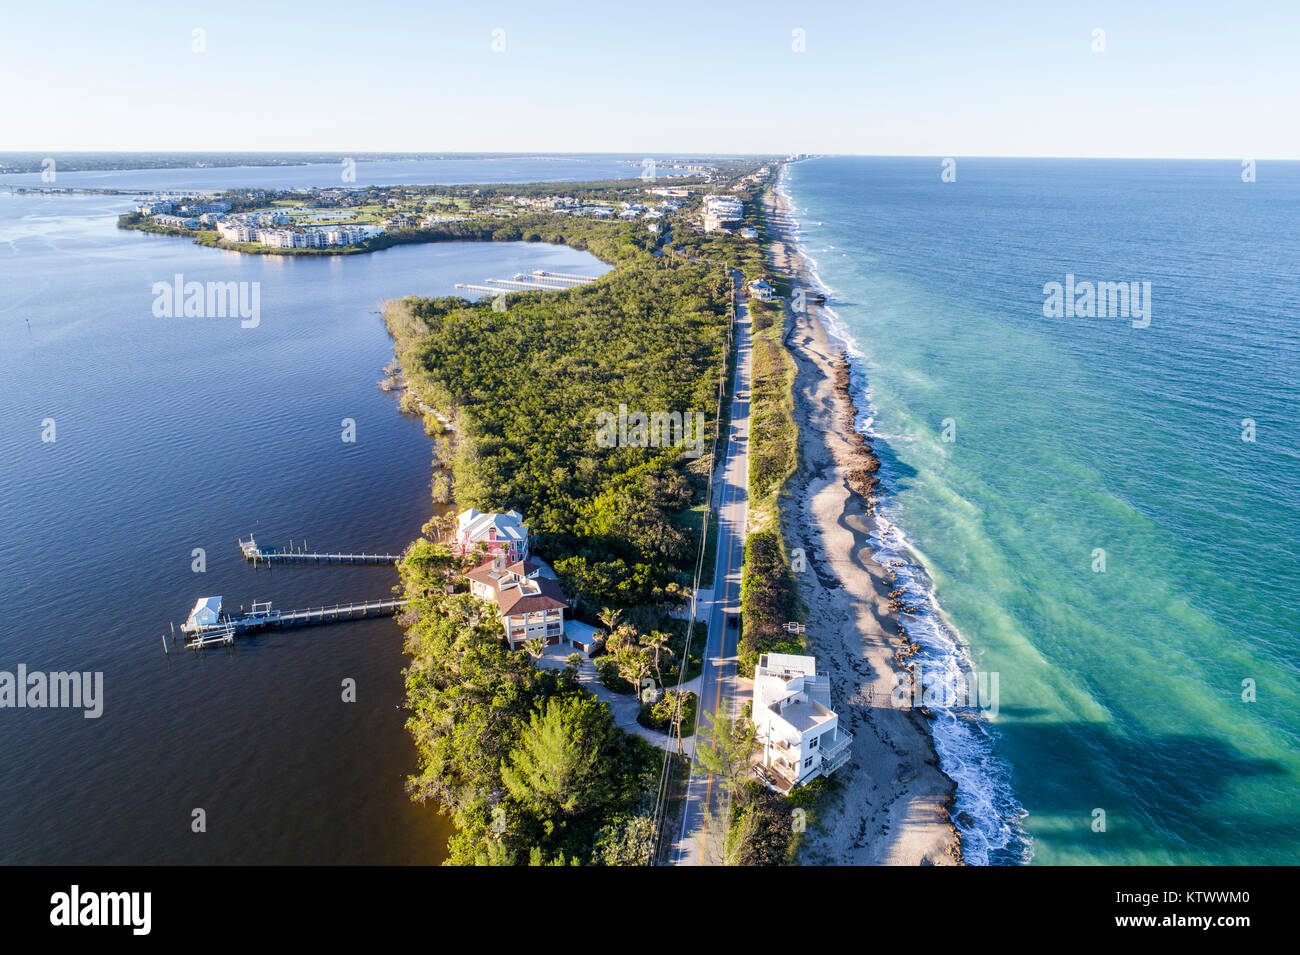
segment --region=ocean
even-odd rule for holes
[[[399,553],[431,515],[432,443],[377,385],[394,353],[377,305],[389,296],[457,294],[454,284],[538,269],[601,275],[609,268],[585,252],[539,243],[451,243],[401,246],[366,255],[291,258],[210,250],[186,240],[116,229],[116,216],[131,206],[124,197],[0,195],[0,670],[102,672],[103,716],[87,720],[79,709],[0,709],[0,863],[83,864],[435,864],[444,857],[449,825],[432,806],[413,805],[403,791],[416,751],[404,728],[402,631],[395,619],[378,619],[243,638],[234,649],[192,652],[163,644],[200,596],[221,595],[229,609],[268,599],[284,610],[389,596],[398,579],[392,567],[249,567],[235,544],[251,532],[265,545]],[[158,318],[153,283],[172,284],[178,274],[186,281],[258,283],[260,310],[255,328],[238,318]],[[345,681],[354,681],[356,702],[344,702]]]
[[[969,862],[1059,864],[1294,864],[1300,856],[1300,440],[1300,310],[1293,290],[1300,253],[1300,163],[1260,162],[1250,183],[1239,161],[957,159],[948,182],[940,158],[830,158],[792,164],[784,182],[800,225],[800,240],[829,296],[832,330],[851,345],[861,420],[882,458],[883,515],[897,530],[877,543],[882,560],[900,560],[910,601],[924,608],[908,629],[925,647],[920,664],[932,675],[967,669],[997,679],[996,706],[941,709],[934,725],[942,764],[958,783],[957,813]],[[1129,307],[1112,287],[1114,309],[1050,307],[1065,287],[1125,282]]]

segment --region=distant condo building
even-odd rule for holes
[[[200,222],[198,218],[178,215],[163,214],[153,216],[153,221],[158,225],[191,230],[200,228]]]
[[[219,235],[226,241],[245,243],[259,243],[272,248],[318,248],[358,244],[384,231],[382,226],[353,225],[325,226],[300,230],[289,228],[267,228],[267,226],[287,224],[292,221],[289,216],[278,214],[259,214],[251,216],[228,216],[215,223]]]
[[[760,656],[754,677],[752,715],[758,742],[764,747],[758,773],[771,788],[784,792],[824,775],[829,775],[849,761],[853,736],[839,727],[837,714],[830,707],[829,679],[816,676],[815,658],[811,656],[769,653]]]
[[[182,207],[186,214],[192,216],[199,216],[210,213],[224,213],[229,212],[232,208],[232,203],[224,201],[215,201],[206,203],[194,203],[188,204]]]
[[[227,241],[248,243],[258,241],[258,227],[239,221],[234,221],[227,219],[217,223],[216,228],[221,238]]]
[[[726,196],[707,196],[704,200],[703,225],[705,232],[724,231],[737,227],[743,222],[743,202],[737,198]]]

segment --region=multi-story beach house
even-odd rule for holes
[[[503,514],[482,512],[472,508],[458,515],[455,545],[457,552],[462,555],[474,553],[504,557],[509,564],[524,560],[528,557],[528,529],[522,522],[522,515],[513,509]]]
[[[513,650],[523,649],[530,640],[539,639],[546,645],[557,645],[565,639],[564,609],[568,604],[551,568],[540,560],[526,559],[509,564],[505,557],[497,556],[467,573],[471,593],[484,600],[494,603],[509,647]]]
[[[761,655],[755,671],[751,717],[755,726],[757,739],[763,748],[761,764],[757,768],[759,775],[771,788],[784,793],[819,776],[830,774],[848,762],[853,736],[839,727],[837,713],[830,708],[829,679],[816,676],[815,657],[771,653]]]

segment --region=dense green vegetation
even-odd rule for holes
[[[656,703],[643,705],[638,721],[641,725],[667,733],[672,733],[676,720],[680,718],[682,737],[688,737],[693,735],[698,701],[695,694],[688,691],[679,694],[677,690],[669,690]]]
[[[785,482],[797,470],[797,448],[798,432],[793,420],[793,387],[795,375],[794,361],[782,343],[783,317],[780,306],[769,302],[751,301],[752,330],[750,448],[749,486],[751,506],[767,511],[775,504]]]
[[[460,222],[394,235],[395,241],[510,240],[565,242],[617,265],[599,281],[565,291],[511,293],[503,302],[410,298],[386,304],[384,312],[411,393],[452,419],[457,442],[451,457],[456,508],[520,509],[535,536],[534,552],[551,561],[582,616],[608,631],[601,679],[615,690],[632,690],[647,676],[663,687],[699,670],[702,636],[687,651],[685,624],[667,613],[685,602],[700,540],[690,515],[703,501],[717,390],[729,325],[726,274],[718,265],[654,256],[654,237],[643,224],[532,214],[499,221]],[[444,546],[420,539],[402,566],[412,604],[407,639],[409,724],[421,766],[409,784],[414,798],[436,800],[457,822],[449,860],[452,864],[611,864],[644,861],[655,834],[646,795],[653,794],[662,758],[643,741],[615,730],[609,710],[579,687],[571,670],[540,670],[523,654],[506,651],[489,608],[455,589],[457,565]],[[627,412],[705,414],[705,431],[677,445],[601,441],[599,412],[617,415],[622,404]],[[653,725],[672,723],[663,701],[646,714]]]
[[[446,595],[443,586],[458,566],[445,546],[419,540],[401,565],[405,593],[414,601],[406,618],[408,728],[415,739],[420,766],[407,785],[414,798],[435,800],[455,818],[457,830],[449,845],[449,864],[565,864],[645,861],[649,850],[650,807],[645,803],[660,767],[660,757],[641,738],[618,732],[607,707],[575,684],[571,669],[549,670],[534,666],[527,655],[506,650],[496,621],[478,600],[465,593]]]
[[[707,415],[703,443],[711,439],[717,375],[726,338],[725,279],[720,268],[703,263],[670,263],[646,253],[635,225],[555,218],[550,224],[493,232],[493,238],[537,238],[583,246],[620,266],[599,281],[562,292],[527,292],[506,296],[504,313],[485,300],[473,304],[457,298],[405,299],[384,310],[408,381],[425,402],[453,417],[460,436],[454,462],[456,505],[490,511],[514,508],[527,515],[540,556],[550,558],[567,585],[591,607],[681,603],[698,544],[677,518],[702,496],[708,459],[682,447],[600,446],[598,413],[619,414],[619,410]]]
[[[793,419],[794,362],[781,340],[785,317],[779,304],[751,301],[752,331],[750,449],[749,475],[751,531],[747,538],[742,581],[742,635],[739,648],[741,673],[751,675],[762,652],[803,652],[803,643],[782,629],[785,623],[796,619],[798,604],[795,582],[780,525],[780,499],[786,481],[798,467],[798,431]]]
[[[781,796],[754,779],[745,780],[732,791],[732,824],[728,834],[727,861],[729,865],[789,865],[793,863],[804,832],[815,820],[814,809],[833,782],[824,777],[820,777],[806,786],[794,789],[788,796]]]
[[[747,538],[741,593],[743,628],[739,646],[739,667],[742,673],[752,676],[760,655],[769,652],[803,653],[805,649],[801,640],[782,629],[784,624],[795,619],[797,607],[793,576],[778,525],[773,525],[750,533]]]

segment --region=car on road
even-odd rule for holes
[[[728,630],[736,630],[739,626],[739,616],[735,614],[728,614],[726,624]]]

